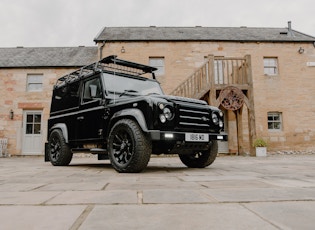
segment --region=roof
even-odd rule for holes
[[[95,45],[95,47],[44,47],[26,48],[22,47],[12,48],[0,48],[0,68],[8,68],[31,67],[77,67],[84,66],[90,63],[97,61],[98,57],[98,49]]]
[[[235,41],[254,42],[258,41],[263,42],[315,42],[315,37],[310,36],[294,30],[286,28],[265,28],[243,27],[154,27],[107,27],[103,28],[94,40],[95,42],[108,41],[186,41]]]

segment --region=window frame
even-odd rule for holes
[[[42,92],[43,90],[43,81],[44,75],[42,74],[27,74],[26,91],[29,92]],[[30,86],[35,86],[34,89]],[[32,79],[32,78],[36,78],[37,79]],[[40,87],[37,87],[38,86]]]
[[[275,132],[282,131],[283,129],[283,125],[282,112],[276,112],[272,111],[274,112],[268,112],[267,115],[267,123],[268,131]],[[275,128],[277,127],[276,123],[279,123],[279,128]],[[274,118],[271,120],[269,120],[269,116],[270,117]],[[272,127],[270,129],[270,125],[271,123]],[[279,118],[280,119],[275,119],[275,117]]]
[[[264,74],[264,75],[269,76],[275,76],[279,75],[279,62],[278,57],[263,57]]]

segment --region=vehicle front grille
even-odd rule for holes
[[[178,126],[180,129],[203,130],[209,130],[210,128],[210,119],[211,113],[210,115],[210,110],[204,107],[202,108],[198,106],[194,106],[190,104],[180,104],[178,108],[179,113]]]

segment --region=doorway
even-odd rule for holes
[[[22,154],[25,155],[36,155],[43,154],[42,137],[42,111],[40,110],[25,110],[23,113],[23,141]]]

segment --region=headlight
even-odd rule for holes
[[[159,103],[158,106],[158,107],[161,111],[160,112],[161,114],[159,116],[161,122],[164,123],[168,120],[172,120],[174,116],[172,109],[173,108],[169,105],[167,105],[163,103]]]
[[[162,103],[159,103],[158,106],[162,111],[165,107],[166,106]]]
[[[166,122],[166,118],[164,114],[160,114],[160,116],[159,117],[161,122],[164,123]]]
[[[166,107],[163,109],[163,113],[167,120],[168,120],[172,119],[173,115],[171,111],[168,107]]]
[[[215,125],[218,125],[219,123],[219,119],[217,114],[216,113],[212,113],[212,120]]]

